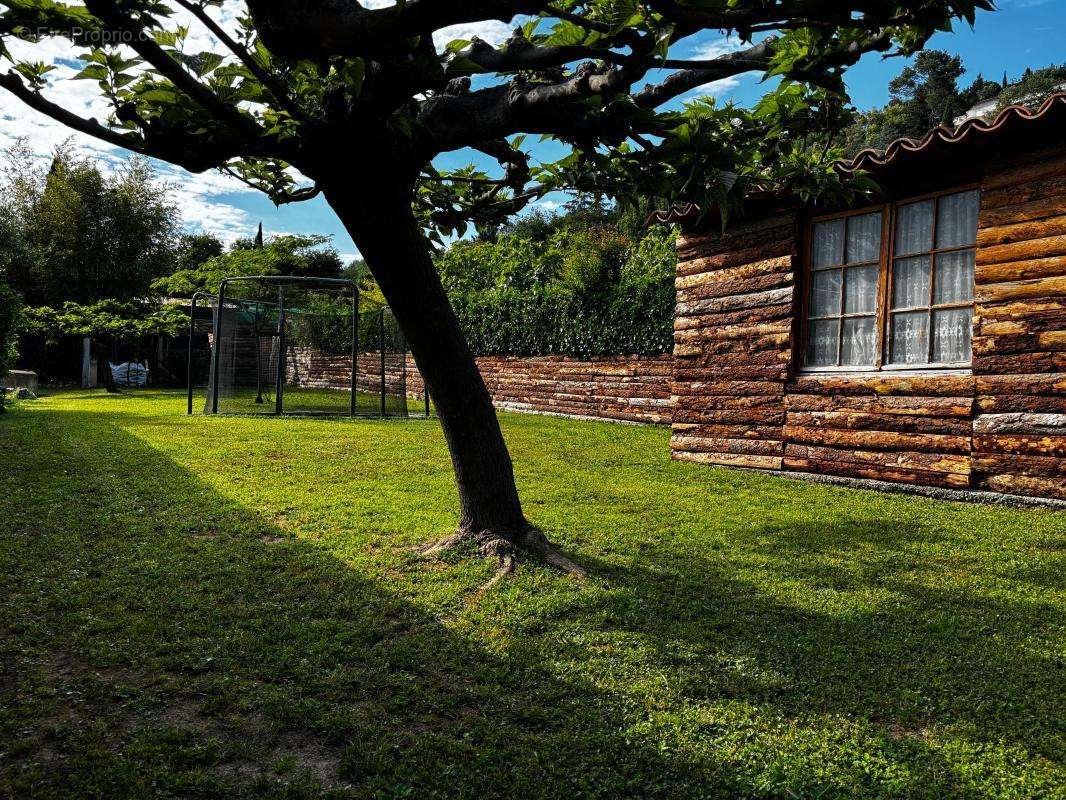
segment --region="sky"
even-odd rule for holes
[[[227,242],[252,235],[261,221],[268,236],[287,233],[318,234],[332,237],[332,244],[346,260],[359,255],[355,246],[323,198],[276,208],[269,199],[233,179],[214,172],[194,175],[171,165],[157,163],[162,178],[176,185],[175,197],[188,230],[211,232]],[[1037,68],[1066,60],[1060,36],[1066,28],[1066,0],[1002,0],[996,13],[980,12],[974,28],[959,22],[954,32],[936,34],[927,46],[960,55],[967,72],[959,82],[964,86],[980,74],[998,81],[1005,73],[1013,81],[1029,66]],[[107,105],[95,99],[94,82],[65,80],[79,69],[69,43],[56,39],[32,47],[19,43],[11,48],[17,55],[56,64],[45,94],[73,111],[102,120],[108,116]],[[16,98],[0,90],[0,150],[9,146],[19,137],[27,137],[32,149],[45,159],[55,146],[71,136],[71,131],[22,105]],[[888,82],[906,65],[906,60],[869,54],[847,73],[847,82],[853,103],[860,111],[886,103]],[[763,87],[755,74],[721,81],[700,92],[748,106],[759,100]],[[736,47],[719,33],[707,32],[680,42],[670,54],[679,58],[709,57]],[[510,28],[497,20],[454,27],[437,36],[440,43],[457,38],[468,39],[475,35],[495,44],[509,36]],[[108,165],[117,165],[126,154],[122,150],[76,135],[74,145]],[[438,165],[452,169],[479,160],[467,151],[439,156]],[[564,153],[560,145],[549,143],[532,145],[533,160],[553,160]],[[189,42],[192,53],[212,46],[206,34],[194,27],[192,37],[204,40]],[[565,197],[545,197],[536,207],[552,211]],[[361,0],[370,7],[388,5],[392,0]]]

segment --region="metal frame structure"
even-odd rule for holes
[[[285,415],[284,396],[287,342],[286,335],[286,309],[284,299],[284,287],[289,285],[322,286],[347,288],[351,290],[352,304],[352,326],[350,399],[347,417],[357,417],[357,386],[359,343],[359,286],[351,279],[292,276],[241,276],[222,279],[217,296],[207,292],[195,292],[191,298],[187,366],[187,414],[192,416],[194,403],[193,358],[192,344],[196,329],[196,311],[199,303],[205,298],[213,298],[216,304],[213,325],[213,341],[211,349],[209,389],[211,393],[205,414],[219,414],[219,388],[220,366],[219,358],[223,309],[228,285],[236,283],[250,283],[273,284],[278,286],[277,306],[279,317],[279,350],[275,380],[275,416]],[[387,406],[384,308],[379,320],[381,378],[380,399],[380,417],[388,417]],[[430,417],[430,401],[428,388],[423,391],[424,417]],[[406,358],[401,369],[406,377]],[[261,387],[256,402],[262,397]]]

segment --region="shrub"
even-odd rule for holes
[[[675,252],[673,231],[656,228],[637,240],[622,227],[597,224],[584,227],[560,225],[544,239],[536,241],[523,231],[501,235],[496,241],[458,242],[440,257],[438,266],[464,333],[475,354],[524,356],[558,354],[580,357],[621,354],[656,355],[671,350],[673,333]]]

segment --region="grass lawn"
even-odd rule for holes
[[[159,392],[111,397],[96,393],[65,393],[18,405],[0,424],[0,798],[101,798],[588,798],[1066,797],[1066,513],[992,508],[870,493],[669,461],[666,430],[508,414],[502,416],[528,515],[593,575],[584,583],[533,565],[481,595],[492,565],[467,557],[427,563],[411,548],[452,531],[457,517],[450,467],[437,421],[183,417],[184,396]]]

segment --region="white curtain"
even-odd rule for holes
[[[840,292],[841,270],[837,269],[830,269],[811,273],[811,280],[810,315],[815,317],[840,315]]]
[[[837,219],[818,223],[813,226],[813,236],[811,262],[813,268],[839,265],[843,263],[844,237],[844,219]]]
[[[910,204],[899,207],[897,214],[897,221],[895,251],[896,255],[904,255],[925,252],[932,249],[932,226],[934,202],[929,200]]]
[[[894,263],[892,308],[906,308],[929,306],[930,274],[931,261],[929,255],[911,258],[899,259]]]
[[[972,309],[964,309],[933,310],[933,361],[937,363],[953,363],[970,361],[971,355]]]
[[[937,222],[937,249],[971,245],[975,243],[978,224],[979,200],[978,192],[974,190],[943,197],[938,201]]]
[[[880,256],[881,230],[881,224],[882,216],[880,212],[850,217],[847,222],[847,238],[846,259],[849,264],[878,261]]]
[[[876,310],[879,272],[878,265],[863,266],[846,268],[845,273],[844,302],[844,313],[849,314],[871,312]]]
[[[843,321],[841,352],[841,360],[844,365],[855,366],[869,366],[874,363],[876,348],[876,326],[874,317],[863,317],[859,318],[848,318]]]
[[[926,363],[928,356],[928,327],[929,315],[927,311],[918,311],[894,314],[892,318],[890,353],[890,362],[900,364],[913,364]]]
[[[934,303],[941,304],[972,301],[973,297],[975,250],[966,250],[938,254],[936,265],[936,284],[934,288]]]
[[[832,366],[837,364],[837,348],[839,336],[839,320],[811,320],[809,326],[807,364],[811,366]]]

